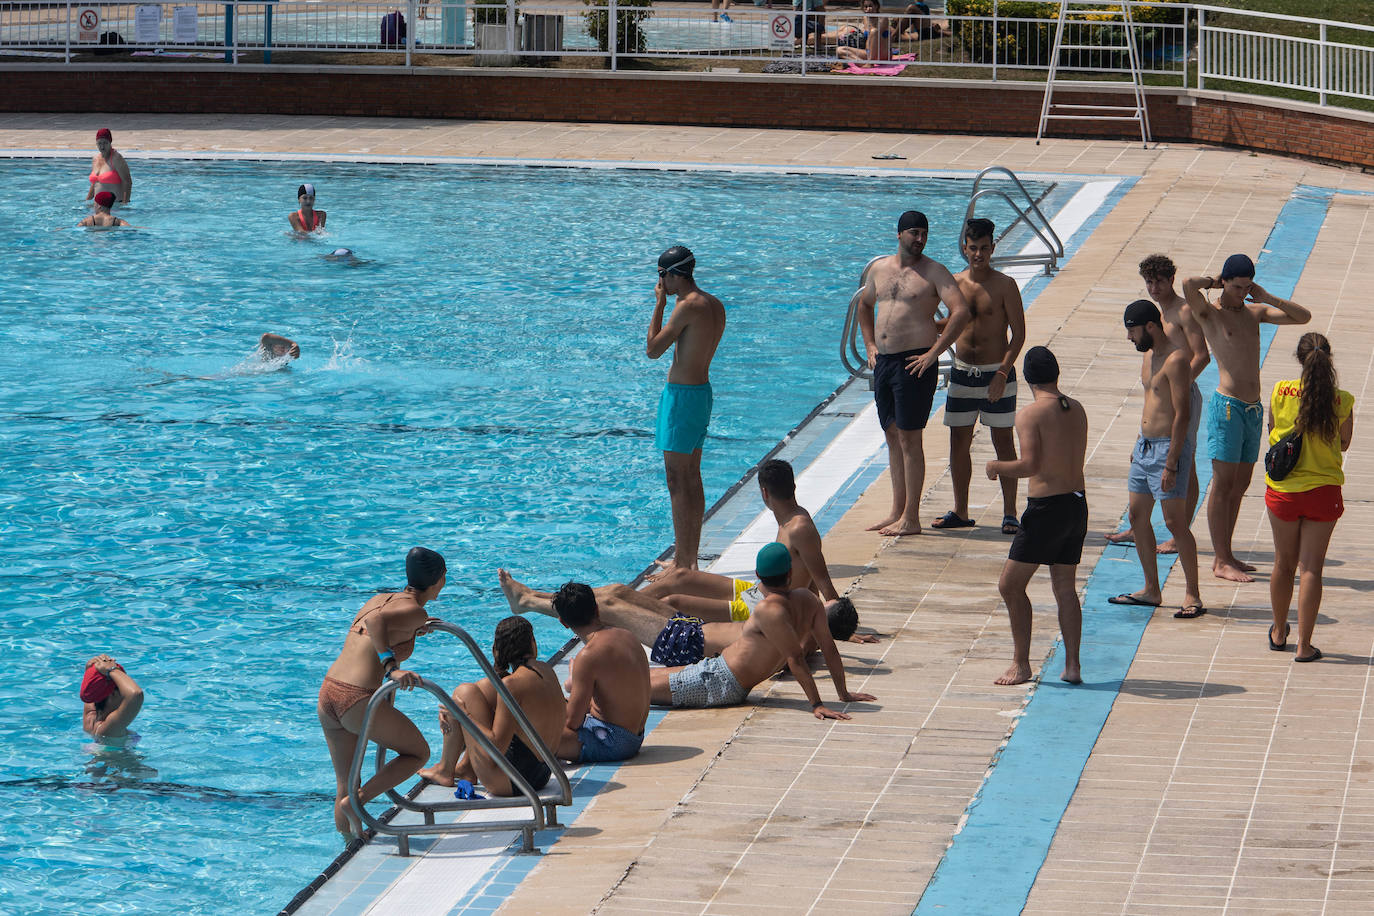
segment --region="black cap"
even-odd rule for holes
[[[1155,304],[1148,300],[1139,299],[1127,306],[1124,313],[1123,320],[1125,327],[1130,328],[1144,326],[1151,322],[1161,324],[1161,315]]]
[[[1238,253],[1228,257],[1224,263],[1220,276],[1223,280],[1241,277],[1246,278],[1253,278],[1256,274],[1254,263],[1247,255]]]
[[[1023,362],[1022,378],[1029,384],[1034,385],[1055,384],[1059,376],[1059,366],[1056,358],[1050,350],[1043,346],[1035,346],[1026,352]]]
[[[437,583],[446,574],[446,564],[442,556],[435,551],[422,547],[413,547],[406,556],[406,573],[408,586],[420,591],[427,589]]]
[[[690,276],[695,262],[694,254],[684,246],[675,245],[662,253],[658,260],[658,266],[660,270],[684,276]]]
[[[920,211],[910,210],[901,214],[899,218],[897,227],[899,233],[913,229],[929,229],[929,224],[926,215]]]

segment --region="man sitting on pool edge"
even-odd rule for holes
[[[764,546],[757,555],[755,569],[763,596],[745,623],[738,639],[725,648],[721,654],[684,667],[655,668],[650,671],[651,700],[656,704],[680,708],[700,708],[741,704],[752,688],[773,675],[784,661],[810,701],[813,715],[819,719],[850,719],[850,715],[825,708],[804,657],[803,634],[810,633],[820,645],[840,702],[873,701],[875,696],[847,691],[842,661],[830,635],[824,610],[818,598],[805,588],[788,589],[792,555],[784,544],[773,542]]]

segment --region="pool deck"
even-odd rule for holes
[[[1235,534],[1236,551],[1261,567],[1255,584],[1236,586],[1211,578],[1205,497],[1195,521],[1208,615],[1196,621],[1173,620],[1182,584],[1170,576],[1163,610],[1135,618],[1095,601],[1109,585],[1139,585],[1133,552],[1104,544],[1124,508],[1126,469],[1139,415],[1138,356],[1120,328],[1121,307],[1144,293],[1135,264],[1157,250],[1173,256],[1183,276],[1211,273],[1233,250],[1259,254],[1261,284],[1292,239],[1263,254],[1266,241],[1301,229],[1290,207],[1298,186],[1336,190],[1309,228],[1310,254],[1293,269],[1294,298],[1315,312],[1311,328],[1330,335],[1342,384],[1363,405],[1374,366],[1374,176],[1291,160],[1198,146],[1007,138],[579,124],[422,122],[375,119],[28,115],[0,117],[0,149],[87,151],[93,127],[111,125],[121,150],[293,153],[327,156],[476,157],[963,170],[999,163],[1020,172],[1111,173],[1139,178],[1027,312],[1028,344],[1046,343],[1060,356],[1063,388],[1083,400],[1091,422],[1088,485],[1092,522],[1078,581],[1085,591],[1084,686],[1061,687],[1052,660],[1030,688],[992,685],[1010,660],[1010,635],[995,584],[1007,552],[994,485],[975,472],[971,497],[977,528],[891,540],[863,530],[887,507],[886,476],[870,487],[826,537],[827,559],[881,643],[843,646],[851,687],[878,695],[878,704],[857,704],[852,722],[817,723],[792,680],[775,682],[760,705],[670,713],[652,732],[653,746],[707,751],[663,755],[653,766],[624,766],[504,902],[508,913],[913,913],[1365,913],[1374,897],[1374,707],[1370,706],[1374,619],[1364,602],[1374,578],[1359,571],[1374,562],[1373,462],[1360,423],[1347,460],[1346,510],[1330,552],[1317,642],[1327,659],[1309,666],[1267,649],[1269,536],[1259,479],[1248,491]],[[936,420],[927,438],[926,522],[950,508],[944,431]],[[1044,576],[1033,583],[1035,667],[1056,647],[1053,602]],[[1263,366],[1264,387],[1292,374],[1297,329],[1280,329]],[[1017,800],[1046,794],[1035,774],[1067,779],[1061,818],[1018,809]],[[1106,724],[1082,723],[1055,710],[1088,700],[1101,705]],[[1116,639],[1124,678],[1111,674],[1100,646]],[[1011,903],[978,903],[992,885],[1011,888]],[[987,436],[975,441],[975,470],[991,455]],[[819,674],[822,696],[834,697],[826,675]]]

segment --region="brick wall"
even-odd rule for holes
[[[17,65],[4,68],[0,112],[75,112],[91,110],[93,98],[104,113],[213,113],[326,115],[474,119],[576,121],[1024,135],[1036,133],[1042,86],[830,76],[785,76],[471,69],[272,69],[250,66],[88,65],[70,68]],[[1374,117],[1356,112],[1338,116],[1301,103],[1270,103],[1243,96],[1159,88],[1150,92],[1149,109],[1154,139],[1225,144],[1374,169]],[[1061,121],[1051,135],[1129,137],[1129,127]],[[1056,100],[1124,104],[1122,94],[1056,95]]]

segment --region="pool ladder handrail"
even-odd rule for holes
[[[965,216],[965,222],[974,217],[977,203],[984,198],[1000,198],[1018,215],[1003,231],[1003,237],[1023,222],[1045,247],[1045,252],[1011,255],[995,255],[991,263],[997,267],[1030,264],[1043,264],[1045,276],[1049,276],[1057,269],[1058,261],[1065,258],[1064,244],[1028,190],[1012,170],[999,164],[983,168],[975,178]],[[1025,203],[1019,203],[1001,188],[981,188],[983,180],[992,174],[1000,174],[1011,180],[1019,193],[1016,197]]]
[[[398,808],[422,814],[424,824],[385,823],[369,814],[357,799],[372,717],[377,707],[400,688],[397,682],[387,679],[368,701],[348,777],[349,800],[361,822],[379,833],[397,836],[399,855],[409,857],[409,836],[420,834],[441,834],[519,829],[522,833],[522,852],[534,852],[533,832],[558,825],[556,806],[572,804],[572,785],[552,750],[544,742],[477,643],[462,628],[442,620],[432,620],[429,629],[458,636],[494,686],[498,699],[510,710],[523,742],[548,765],[554,781],[542,790],[535,790],[486,735],[456,704],[445,690],[431,680],[421,676],[419,686],[435,696],[455,721],[455,727],[462,727],[506,774],[519,794],[511,797],[491,797],[422,804],[389,789],[385,793]],[[520,808],[529,806],[533,818],[525,820],[435,823],[435,812],[503,808]],[[379,744],[376,753],[376,771],[380,771],[385,763],[387,749]]]
[[[840,355],[842,364],[853,378],[867,379],[871,390],[873,386],[873,374],[867,365],[867,355],[858,318],[862,303],[862,297],[868,273],[874,264],[887,255],[879,255],[870,259],[861,273],[858,287],[851,297],[841,336]],[[952,348],[941,355],[939,363],[939,387],[946,387],[952,365]],[[944,317],[946,313],[942,304],[937,310],[937,317]]]

